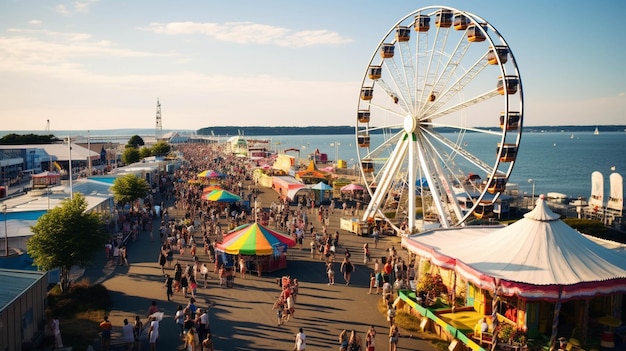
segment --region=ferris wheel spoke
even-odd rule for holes
[[[436,111],[447,103],[453,98],[463,91],[464,88],[470,83],[488,66],[487,53],[486,53],[478,59],[467,71],[454,82],[450,84],[448,88],[437,96],[435,95],[430,95],[435,97],[435,102],[429,105],[425,103],[424,108],[421,112],[423,114],[427,114],[431,111]]]
[[[477,104],[492,98],[499,96],[497,89],[495,89],[492,91],[486,92],[481,95],[475,97],[471,99],[461,102],[458,104],[432,114],[423,116],[421,119],[427,121],[431,121],[436,119],[450,114],[470,107]]]
[[[455,129],[456,130],[466,132],[466,131],[470,131],[483,134],[498,136],[500,136],[503,134],[501,132],[471,127],[463,126],[448,124],[444,124],[429,122],[424,122],[423,125],[426,125],[434,127],[445,128]]]
[[[396,104],[406,113],[411,110],[408,104],[411,99],[407,100],[407,93],[399,93],[395,90],[390,87],[386,82],[381,79],[377,81],[377,85],[381,87],[387,94],[395,104]]]
[[[436,78],[431,90],[429,91],[427,96],[439,96],[440,94],[449,83],[456,71],[470,46],[470,41],[465,40],[464,36],[461,36],[455,48],[449,58],[440,74]]]
[[[447,42],[448,36],[450,32],[449,28],[437,27],[435,38],[435,43],[429,55],[426,70],[423,79],[423,83],[421,91],[421,95],[419,101],[425,104],[425,101],[429,100],[429,95],[427,92],[431,91],[436,79],[441,63],[441,57],[443,52],[445,52],[444,48]]]
[[[447,149],[451,151],[451,153],[457,154],[462,157],[467,161],[471,163],[485,172],[485,173],[490,174],[492,173],[494,168],[488,164],[461,147],[449,139],[445,137],[438,133],[433,132],[429,130],[425,132],[431,136],[431,137],[447,147]]]
[[[415,70],[413,64],[411,48],[408,41],[404,42],[400,42],[399,49],[401,54],[402,64],[404,68],[404,75],[403,80],[405,84],[405,91],[408,93],[403,98],[407,106],[406,111],[415,111],[415,96],[416,82],[414,78],[415,74]]]
[[[399,175],[399,167],[401,166],[404,159],[406,157],[407,143],[401,141],[397,143],[395,148],[391,154],[385,167],[380,170],[379,174],[375,177],[378,181],[376,191],[372,196],[371,200],[366,209],[363,216],[364,219],[371,217],[373,213],[377,212],[384,203],[384,198],[388,195],[394,179]]]

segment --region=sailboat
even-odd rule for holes
[[[597,126],[594,131],[594,135],[599,135],[599,131]]]
[[[573,132],[570,136],[570,139],[574,139],[574,135]]]

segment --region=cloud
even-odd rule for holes
[[[61,4],[57,5],[55,9],[57,13],[58,13],[64,16],[69,16],[75,13],[85,14],[90,12],[91,5],[97,3],[99,0],[88,0],[86,1],[78,1],[74,2],[71,8],[69,8],[65,5]]]
[[[39,20],[32,20],[28,21],[28,23],[29,24],[33,26],[39,26],[43,23]]]
[[[62,15],[66,16],[70,14],[70,12],[65,5],[60,4],[58,5],[57,5],[55,9],[57,13],[61,14]]]
[[[0,37],[0,72],[35,72],[52,76],[67,75],[71,76],[82,75],[83,65],[78,59],[88,57],[104,58],[137,57],[164,57],[176,55],[165,53],[158,53],[132,50],[118,47],[110,41],[104,40],[94,40],[90,34],[77,32],[59,32],[44,30],[28,30],[12,28],[8,30],[11,36]]]
[[[254,44],[275,45],[283,47],[303,47],[325,45],[338,45],[352,42],[352,39],[343,37],[338,33],[326,30],[315,30],[295,31],[287,28],[249,22],[206,23],[188,22],[173,22],[165,24],[159,23],[151,23],[148,27],[140,28],[157,34],[172,35],[193,35],[198,34],[213,38],[220,41],[225,41],[243,44]]]
[[[88,13],[90,9],[91,4],[97,2],[95,1],[90,1],[86,2],[75,2],[74,5],[74,9],[76,13]]]

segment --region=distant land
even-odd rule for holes
[[[355,127],[351,126],[319,126],[297,127],[289,127],[285,126],[279,127],[247,126],[229,126],[219,127],[206,127],[198,130],[196,134],[203,135],[222,135],[270,136],[289,135],[343,135],[355,133]],[[593,132],[597,126],[583,126],[567,125],[565,126],[533,126],[523,127],[523,132],[528,133],[551,132]],[[626,131],[626,125],[603,125],[598,127],[601,132],[622,132]],[[441,133],[457,131],[456,129],[450,128],[435,128]],[[477,127],[478,129],[489,130],[498,129],[498,127]],[[382,133],[382,130],[378,130],[377,133]]]
[[[182,135],[187,135],[195,133],[201,135],[230,136],[238,135],[253,136],[309,135],[349,135],[355,133],[355,127],[345,125],[343,126],[308,126],[304,127],[286,126],[273,127],[259,126],[223,126],[207,127],[196,130],[164,128],[162,133],[176,132]],[[155,133],[155,128],[129,128],[123,129],[86,130],[51,130],[47,131],[37,130],[0,131],[0,137],[11,134],[23,135],[27,134],[44,135],[53,135],[60,138],[71,136],[80,136],[85,137],[89,134],[93,137],[119,136],[126,137],[137,135],[144,137],[149,136],[153,137]],[[565,125],[557,126],[523,126],[523,133],[530,133],[567,132],[567,133],[582,132],[593,132],[597,126]],[[597,125],[600,133],[609,132],[626,132],[626,125]],[[453,132],[456,130],[449,128],[435,128],[440,132]],[[498,130],[498,126],[492,127],[476,127],[485,130]]]

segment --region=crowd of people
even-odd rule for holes
[[[184,155],[185,165],[170,174],[164,174],[156,178],[152,193],[145,199],[143,209],[130,208],[116,213],[116,217],[109,225],[118,227],[125,236],[113,238],[107,247],[107,258],[117,264],[128,265],[126,241],[136,240],[139,233],[147,232],[153,241],[155,232],[160,240],[158,263],[164,279],[163,285],[168,301],[188,300],[188,304],[178,306],[174,318],[180,329],[179,335],[183,348],[195,351],[213,350],[213,337],[208,324],[210,301],[206,307],[195,306],[199,294],[209,301],[205,290],[210,273],[215,274],[223,287],[231,286],[236,276],[245,281],[248,270],[247,259],[237,255],[228,267],[216,251],[216,244],[221,241],[225,233],[239,225],[257,220],[263,224],[285,231],[294,238],[300,250],[309,244],[311,259],[323,261],[329,285],[334,285],[337,272],[341,273],[344,284],[348,286],[356,269],[350,249],[342,245],[339,231],[329,232],[329,219],[335,209],[334,200],[328,207],[317,204],[311,195],[302,195],[294,206],[279,197],[265,208],[254,209],[248,206],[257,200],[258,190],[253,181],[252,169],[233,156],[228,156],[216,146],[195,144],[187,144],[176,147]],[[394,247],[390,247],[383,262],[378,259],[371,260],[370,243],[364,243],[361,260],[368,269],[372,268],[368,293],[382,294],[384,299],[390,300],[394,292],[409,285],[416,275],[413,267],[405,262]],[[140,350],[139,340],[142,335],[149,340],[151,350],[156,350],[159,337],[160,310],[153,305],[144,324],[138,316],[130,323],[126,319],[122,328],[123,338],[130,350]],[[278,326],[283,325],[294,318],[299,286],[298,280],[287,277],[280,280],[280,293],[274,304]],[[221,187],[234,193],[246,200],[249,205],[203,201],[203,187],[215,181],[197,178],[199,173],[209,168],[220,173],[219,183]],[[375,350],[376,328],[371,326],[362,338],[356,330],[342,332],[339,338],[340,350]],[[393,319],[389,319],[389,350],[394,351],[398,343],[399,331]],[[106,318],[101,324],[103,350],[109,350],[111,324]],[[306,336],[301,328],[295,340],[295,350],[306,350]],[[342,205],[341,213],[353,213],[361,208],[349,209]],[[375,231],[373,248],[377,249],[380,236]],[[152,222],[158,224],[158,228],[152,228]],[[360,252],[355,254],[361,259]]]

